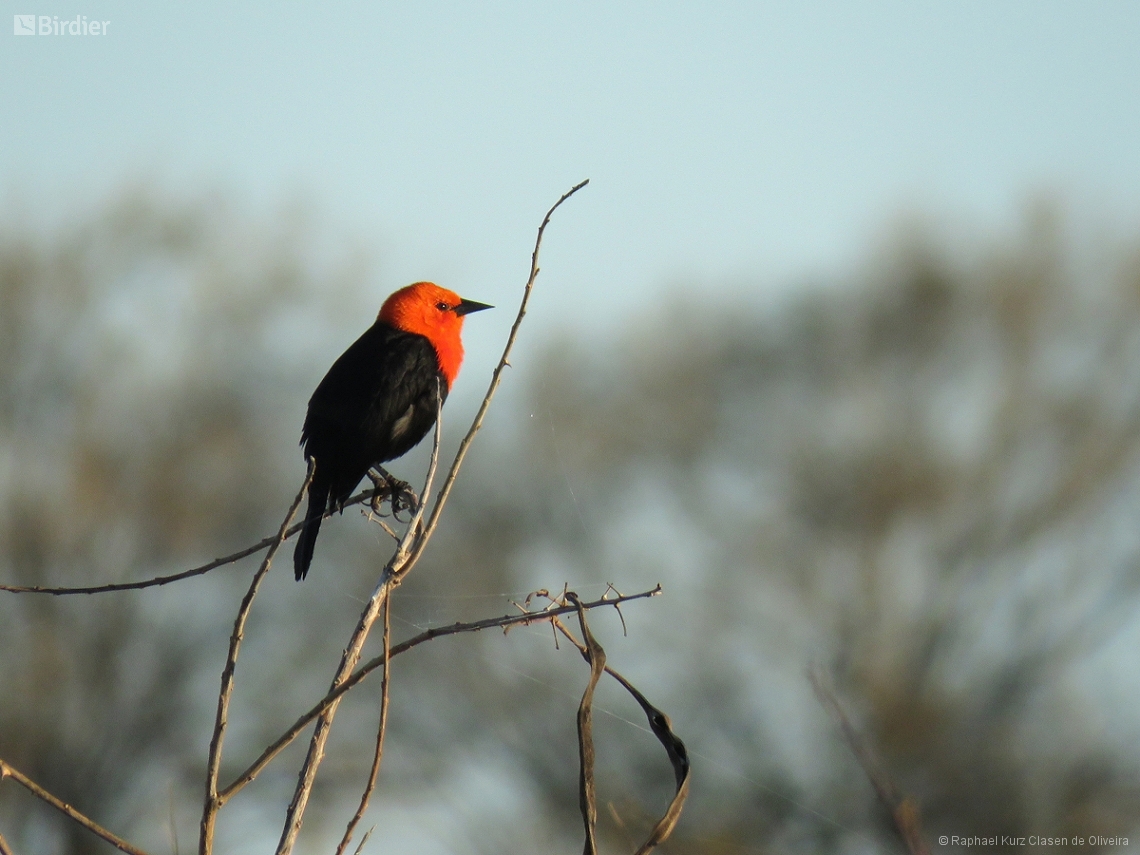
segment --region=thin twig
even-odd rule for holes
[[[217,814],[224,802],[218,797],[217,787],[225,734],[228,722],[228,712],[232,696],[237,661],[244,636],[245,625],[259,587],[269,570],[273,559],[283,541],[302,500],[312,481],[315,469],[314,462],[310,459],[306,477],[264,558],[253,578],[239,608],[231,635],[227,657],[222,674],[215,721],[208,756],[204,806],[200,827],[199,855],[211,855]]]
[[[371,835],[375,826],[372,826],[364,835],[354,852],[354,855],[361,855],[364,847]]]
[[[262,752],[258,758],[230,784],[220,792],[221,799],[227,800],[249,783],[286,747],[311,723],[330,706],[384,664],[384,658],[382,654],[365,663],[347,680],[330,692],[308,711],[298,718],[290,728]],[[528,613],[508,615],[467,623],[459,623],[449,626],[432,628],[391,648],[388,656],[393,657],[436,638],[494,628],[508,629],[515,626],[546,622],[561,615],[576,611],[572,604]],[[600,599],[582,605],[587,610],[660,595],[663,589],[658,585],[651,590],[631,595],[624,595],[619,599]]]
[[[400,540],[396,551],[389,563],[394,579],[394,583],[398,585],[401,578],[411,569],[415,562],[407,559],[412,544],[429,536],[422,524],[427,502],[437,470],[442,430],[442,410],[443,398],[437,377],[436,403],[437,409],[433,443],[422,499],[409,522],[405,537]]]
[[[360,655],[372,627],[387,599],[392,586],[399,584],[397,574],[400,569],[396,562],[407,559],[410,544],[419,534],[424,506],[421,502],[395,552],[382,571],[380,580],[369,599],[345,650],[330,688],[335,689],[349,678],[359,661]],[[330,704],[319,716],[311,738],[308,753],[299,773],[295,792],[288,809],[276,855],[288,855],[296,842],[319,767],[324,755],[324,750],[339,703],[339,699]],[[437,410],[432,453],[425,480],[424,497],[428,494],[437,467],[441,428],[438,409],[442,404],[442,397],[437,391]]]
[[[394,541],[398,543],[401,536],[378,514],[374,513],[372,508],[363,510],[363,515],[371,522],[378,524]]]
[[[678,822],[691,786],[691,766],[685,744],[672,730],[671,722],[668,716],[649,702],[642,693],[620,674],[607,665],[603,670],[619,682],[634,698],[643,709],[651,730],[667,753],[674,771],[676,787],[675,794],[666,811],[654,826],[646,840],[636,851],[635,855],[646,855],[669,838]],[[562,621],[555,617],[551,624],[577,647],[582,655],[593,667],[592,650],[586,643],[578,641]]]
[[[825,683],[822,675],[814,668],[809,671],[809,680],[819,700],[839,725],[844,737],[871,784],[880,803],[890,817],[893,827],[912,855],[930,855],[924,838],[917,804],[909,797],[900,794],[889,776],[851,722],[835,694]]]
[[[470,427],[460,444],[454,460],[433,507],[426,529],[409,560],[409,565],[414,564],[426,546],[439,521],[443,509],[467,452],[482,424],[499,384],[503,370],[509,365],[509,358],[522,322],[525,316],[532,291],[540,270],[538,262],[544,232],[554,212],[573,195],[590,183],[588,178],[571,188],[548,210],[539,227],[532,255],[531,268],[517,315],[509,334],[501,357],[493,373],[489,387]]]
[[[489,388],[471,426],[462,441],[443,485],[436,498],[426,527],[421,526],[424,503],[418,509],[403,538],[386,566],[343,655],[332,684],[333,689],[351,677],[363,646],[383,604],[390,592],[417,563],[433,533],[467,451],[481,425],[496,390],[526,310],[528,300],[539,270],[537,262],[543,233],[554,211],[568,198],[589,182],[585,180],[563,195],[549,210],[540,225],[532,258],[531,271],[517,317],[509,334],[502,358],[494,371]],[[290,855],[295,844],[339,701],[334,701],[319,716],[286,818],[275,855]],[[436,435],[428,478],[432,478],[438,458],[439,423],[437,419]],[[428,493],[426,489],[422,494],[425,502]],[[441,404],[441,396],[437,396],[437,402]]]
[[[606,657],[604,650],[590,631],[581,602],[575,593],[567,593],[567,599],[576,606],[578,616],[586,648],[586,658],[591,670],[590,676],[581,700],[577,716],[577,723],[579,742],[580,772],[579,785],[580,805],[585,831],[584,855],[596,855],[597,847],[595,830],[597,821],[596,790],[594,774],[595,754],[592,730],[593,697],[598,682],[604,672]]]
[[[357,811],[349,822],[335,855],[342,855],[351,841],[355,829],[366,811],[372,794],[376,786],[381,762],[386,731],[389,703],[390,622],[391,599],[387,599],[384,609],[384,646],[381,689],[380,717],[373,760],[368,779]],[[367,839],[367,833],[361,844]]]
[[[64,814],[77,823],[123,852],[133,855],[148,855],[145,851],[134,846],[96,823],[40,786],[0,758],[0,781],[9,777],[26,788],[35,796]]]
[[[85,587],[57,587],[0,585],[0,591],[15,593],[29,593],[55,595],[96,594],[144,589],[169,584],[204,574],[220,567],[237,562],[241,559],[272,546],[277,540],[277,534],[263,539],[257,543],[224,557],[216,559],[206,564],[177,573],[133,582],[109,584]],[[372,498],[373,490],[365,490],[349,498],[345,503],[345,507],[362,503]],[[301,522],[291,527],[286,532],[285,539],[292,537],[304,527],[305,523]],[[326,510],[323,518],[327,518],[337,511]]]
[[[15,855],[2,834],[0,834],[0,855]]]

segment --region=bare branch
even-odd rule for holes
[[[408,557],[412,541],[423,536],[421,524],[424,505],[421,501],[394,553],[382,571],[380,580],[372,594],[345,649],[331,686],[333,690],[350,677],[359,660],[361,652],[381,608],[386,605],[391,590],[399,584],[400,576],[411,567]],[[302,824],[305,811],[339,703],[339,699],[329,704],[320,714],[310,740],[309,750],[298,776],[298,784],[288,809],[276,855],[286,855],[291,852]],[[442,395],[437,387],[437,418],[435,424],[432,453],[425,479],[425,485],[422,495],[426,497],[430,489],[437,466],[442,426],[439,409],[442,405]]]
[[[583,181],[563,195],[549,210],[540,225],[532,258],[531,270],[519,311],[508,338],[503,355],[493,374],[491,383],[472,424],[460,445],[447,477],[436,499],[426,527],[421,527],[424,502],[420,505],[403,538],[383,570],[378,584],[367,604],[342,658],[332,684],[333,690],[350,678],[363,646],[383,604],[391,592],[417,563],[434,531],[466,453],[481,425],[497,387],[522,321],[531,292],[538,273],[538,255],[544,230],[555,210],[568,198],[589,182]],[[289,855],[295,844],[339,700],[333,701],[319,716],[286,818],[276,855]],[[438,455],[440,424],[437,418],[436,435],[428,476],[429,483],[434,473]],[[423,494],[425,503],[428,492],[426,488]],[[437,396],[437,403],[441,403],[441,396]]]
[[[530,612],[430,630],[392,649],[390,642],[389,610],[391,593],[418,562],[434,532],[466,455],[482,424],[506,368],[540,270],[538,262],[544,233],[554,213],[565,201],[589,183],[587,179],[571,188],[546,213],[537,231],[530,270],[518,311],[484,398],[459,448],[428,515],[427,506],[438,465],[442,425],[442,393],[437,387],[437,417],[423,495],[402,535],[384,526],[398,541],[345,649],[328,694],[285,735],[266,750],[250,768],[222,791],[217,788],[239,654],[252,604],[282,542],[302,530],[305,522],[290,526],[315,473],[311,462],[303,485],[276,534],[242,550],[186,571],[139,581],[78,587],[0,585],[0,591],[60,595],[110,593],[162,586],[207,573],[261,551],[268,550],[238,608],[221,677],[215,723],[208,752],[206,781],[199,845],[199,855],[212,854],[217,816],[220,809],[313,719],[317,720],[277,849],[278,855],[292,853],[340,698],[379,666],[383,669],[381,711],[372,768],[357,811],[349,823],[336,855],[343,855],[375,789],[382,757],[388,710],[390,657],[436,637],[498,626],[504,629],[543,620],[555,622],[558,615],[576,610],[593,650],[591,682],[579,713],[585,748],[592,759],[590,724],[592,693],[604,665],[604,652],[593,642],[586,625],[585,610],[658,594],[661,588],[628,597],[609,598],[609,592],[595,603],[583,604],[571,593],[572,605],[565,600],[534,613]],[[126,852],[142,853],[104,830],[0,761],[0,779],[10,776],[44,800]],[[384,653],[358,670],[362,649],[382,609],[384,616]],[[364,490],[344,504],[359,504],[373,496]],[[0,855],[11,855],[7,842],[0,836]],[[596,814],[591,794],[590,839]],[[592,762],[585,764],[592,793]]]
[[[382,654],[363,665],[349,678],[330,692],[302,716],[258,757],[256,761],[220,792],[221,799],[227,800],[249,783],[288,745],[313,721],[347,692],[363,681],[376,669],[383,666],[384,660]],[[391,648],[389,655],[395,656],[436,638],[494,628],[508,629],[515,626],[546,622],[557,617],[578,610],[575,605],[564,605],[536,611],[429,629],[414,637]],[[582,605],[587,610],[660,595],[663,589],[658,584],[651,590],[614,599],[603,598]]]
[[[399,543],[397,550],[389,564],[393,569],[394,584],[398,585],[400,580],[415,564],[415,560],[407,560],[409,550],[414,543],[426,540],[431,534],[424,530],[422,523],[427,501],[437,471],[442,429],[442,410],[443,398],[437,377],[436,402],[437,409],[432,449],[422,494],[423,498],[416,509],[412,518],[409,522],[406,535]]]
[[[373,826],[365,833],[354,852],[354,855],[361,855],[364,847],[375,827]]]
[[[833,717],[842,730],[844,737],[871,784],[882,806],[890,817],[894,828],[912,855],[929,855],[929,850],[924,840],[918,808],[913,799],[900,794],[888,775],[847,716],[835,694],[827,687],[818,671],[813,668],[809,673],[809,680],[821,703]]]
[[[385,602],[384,613],[384,646],[381,691],[380,717],[373,760],[368,779],[357,811],[349,822],[335,855],[342,855],[350,842],[356,827],[364,815],[377,782],[383,751],[389,704],[390,619],[390,609],[391,599]],[[367,832],[360,844],[362,846],[368,836]]]
[[[277,551],[285,539],[288,529],[313,478],[315,470],[314,462],[310,459],[306,477],[279,529],[274,541],[253,578],[239,608],[231,635],[227,658],[223,669],[215,722],[208,755],[205,799],[200,827],[199,855],[208,855],[212,852],[213,840],[217,814],[224,802],[218,796],[217,787],[225,734],[228,722],[228,712],[233,689],[237,661],[244,634],[244,628],[256,594],[271,565]]]
[[[276,851],[277,855],[286,855],[291,852],[302,824],[304,815],[324,750],[341,695],[335,698],[318,713],[316,726],[310,740],[309,750],[299,773],[297,787],[287,810],[286,819]],[[344,651],[332,683],[330,694],[348,679],[357,663],[368,634],[387,598],[391,584],[390,567],[385,567],[380,582],[369,599],[350,640]]]
[[[492,400],[498,388],[503,370],[509,365],[509,357],[526,313],[530,297],[539,272],[538,260],[544,232],[554,212],[569,198],[589,183],[588,178],[571,188],[549,209],[539,227],[533,252],[530,272],[516,318],[512,326],[500,360],[493,372],[490,384],[478,411],[467,433],[461,442],[451,467],[436,500],[424,533],[408,562],[413,565],[422,552],[435,529],[463,461],[470,446],[481,427]]]
[[[277,541],[278,535],[273,535],[230,555],[216,559],[206,564],[177,573],[134,582],[109,584],[85,587],[56,587],[0,585],[0,590],[12,593],[29,593],[54,595],[97,594],[144,589],[169,584],[193,577],[202,575],[220,567],[237,562],[241,559],[270,547]],[[365,490],[353,496],[345,502],[345,507],[363,503],[371,498],[373,491]],[[305,526],[303,522],[292,526],[286,531],[285,539],[291,538]],[[327,510],[322,518],[327,518],[336,511]]]
[[[673,733],[669,717],[650,703],[628,680],[606,665],[603,670],[617,680],[637,701],[645,713],[651,730],[665,749],[673,767],[676,784],[675,794],[662,818],[656,823],[645,843],[637,850],[636,855],[647,855],[671,835],[679,819],[690,789],[691,777],[691,767],[686,748],[682,740]],[[553,618],[552,625],[577,647],[587,661],[591,661],[591,651],[586,644],[580,643],[560,620]]]
[[[44,789],[0,758],[0,780],[9,777],[23,786],[35,796],[66,815],[75,822],[120,850],[131,855],[148,855],[145,851],[134,846],[91,820],[70,805],[64,802]]]
[[[585,641],[585,655],[592,671],[580,702],[577,718],[579,745],[580,773],[579,785],[580,805],[585,831],[584,855],[596,855],[597,849],[595,832],[597,817],[594,773],[595,757],[592,730],[592,708],[594,691],[605,667],[606,656],[603,649],[590,632],[583,607],[576,594],[569,592],[566,597],[576,606],[580,625]]]

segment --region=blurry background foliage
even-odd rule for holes
[[[963,248],[934,230],[905,232],[844,280],[802,286],[777,304],[751,308],[678,296],[634,319],[615,341],[567,329],[507,378],[514,388],[482,437],[426,560],[395,598],[394,633],[509,611],[508,598],[567,583],[585,596],[664,585],[665,597],[627,607],[628,638],[614,615],[596,614],[593,624],[612,661],[667,712],[695,756],[695,789],[668,853],[897,850],[867,782],[805,680],[809,666],[822,666],[899,787],[919,800],[930,841],[944,834],[1140,835],[1140,620],[1140,244],[1086,235],[1046,205],[1027,213],[1022,233]],[[257,218],[209,194],[187,204],[136,188],[71,229],[43,229],[8,215],[0,235],[0,579],[13,584],[86,584],[144,578],[221,556],[271,533],[304,473],[296,442],[307,396],[332,359],[365,327],[379,302],[367,255],[295,211]],[[172,587],[90,598],[0,595],[0,755],[99,821],[157,853],[193,849],[209,728],[232,615],[254,564],[248,561]],[[489,852],[575,851],[579,845],[573,712],[587,673],[577,654],[538,628],[436,641],[394,661],[393,718],[379,793],[365,825],[377,824],[371,850]],[[297,586],[284,564],[275,568],[248,627],[226,757],[232,775],[320,695],[387,550],[381,531],[351,510],[324,533],[311,579]],[[645,829],[668,799],[671,776],[636,707],[603,683],[598,731],[602,834],[615,852]],[[369,762],[379,683],[349,696],[305,828],[312,851],[327,851],[352,810]],[[290,794],[299,753],[292,749],[220,815],[221,851],[265,851]],[[0,829],[18,853],[104,853],[105,846],[7,784],[0,787]],[[489,366],[467,365],[478,378],[445,411],[446,447],[453,449]],[[423,450],[396,470],[418,480]]]

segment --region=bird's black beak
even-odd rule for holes
[[[494,306],[464,299],[453,309],[456,315],[463,316],[467,314],[493,308]]]

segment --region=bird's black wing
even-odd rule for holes
[[[426,337],[397,330],[378,321],[336,360],[311,397],[301,437],[306,456],[316,458],[318,479],[323,482],[333,503],[345,500],[371,466],[399,457],[419,442],[434,423],[437,410],[436,393],[445,398],[448,390],[434,349]]]

